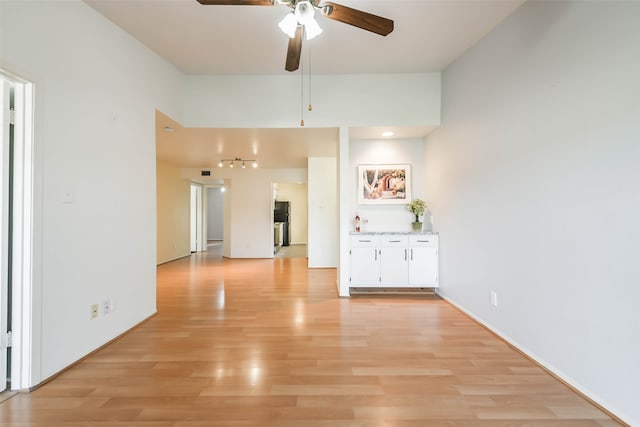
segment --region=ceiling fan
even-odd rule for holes
[[[296,71],[299,67],[302,45],[302,38],[305,33],[308,40],[320,34],[322,30],[314,19],[314,15],[316,10],[329,19],[341,22],[384,36],[392,32],[395,24],[392,20],[332,2],[326,1],[320,4],[320,0],[196,0],[203,5],[251,5],[260,6],[287,5],[291,10],[279,24],[280,28],[290,37],[285,66],[286,71]]]

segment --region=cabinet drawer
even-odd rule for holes
[[[409,243],[410,247],[427,247],[438,248],[438,236],[434,235],[414,235],[409,237]]]
[[[408,244],[408,236],[404,235],[391,235],[387,236],[381,236],[381,247],[401,247],[405,248]]]
[[[361,236],[351,236],[350,241],[350,245],[352,248],[361,247],[378,247],[380,242],[379,236],[363,235]]]

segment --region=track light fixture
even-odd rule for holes
[[[233,168],[237,162],[243,169],[246,168],[247,163],[251,164],[252,168],[257,168],[258,164],[256,160],[252,159],[245,159],[238,157],[231,159],[223,159],[219,161],[218,166],[221,168],[225,166],[225,163],[229,168]]]

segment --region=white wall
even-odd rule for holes
[[[322,127],[382,125],[422,126],[440,124],[440,72],[419,74],[333,75],[313,75],[313,112],[305,112],[305,127]],[[283,76],[185,76],[185,127],[299,127],[300,115],[300,80],[297,74]]]
[[[308,252],[308,268],[331,268],[337,266],[339,245],[338,232],[338,208],[337,163],[336,158],[318,157],[310,157],[308,161],[308,210],[309,228],[307,254]]]
[[[349,251],[349,237],[348,233],[353,230],[353,219],[350,212],[351,208],[352,198],[347,191],[342,191],[342,183],[348,183],[351,176],[351,172],[352,168],[349,162],[349,128],[340,126],[339,133],[337,167],[338,185],[337,183],[338,220],[338,233],[339,255],[337,269],[337,281],[336,286],[340,297],[349,297],[349,291],[350,264]]]
[[[207,192],[207,240],[223,240],[224,210],[224,194],[221,187],[208,187]]]
[[[157,183],[157,263],[161,264],[190,254],[190,236],[189,232],[190,222],[190,183],[181,177],[179,167],[158,160],[156,169]]]
[[[487,37],[445,71],[443,78],[443,126],[429,137],[426,152],[426,195],[435,215],[435,227],[441,234],[441,293],[630,424],[640,426],[640,391],[640,322],[638,318],[640,271],[637,243],[640,239],[640,66],[640,2],[527,2]],[[498,292],[498,308],[490,307],[490,289]]]
[[[391,231],[408,232],[412,230],[411,223],[415,221],[415,216],[408,211],[406,204],[390,205],[380,205],[358,204],[358,165],[367,164],[409,164],[411,168],[411,199],[420,198],[425,199],[424,139],[400,139],[396,140],[350,140],[349,145],[349,173],[348,178],[343,185],[343,190],[349,194],[349,206],[348,211],[351,219],[349,231],[354,231],[353,220],[357,211],[361,218],[361,231]]]
[[[1,1],[0,6],[0,67],[35,83],[35,189],[34,212],[36,240],[34,254],[35,271],[33,295],[35,311],[34,349],[31,384],[36,384],[90,352],[155,312],[156,218],[155,166],[155,108],[161,109],[172,117],[181,118],[181,76],[175,69],[80,1],[43,1],[13,2]],[[115,299],[115,312],[90,321],[90,306],[108,297]],[[65,192],[71,193],[73,203],[62,203]]]

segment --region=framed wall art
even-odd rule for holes
[[[386,164],[382,165],[358,165],[358,203],[363,204],[409,204],[411,199],[410,165],[406,164]]]

